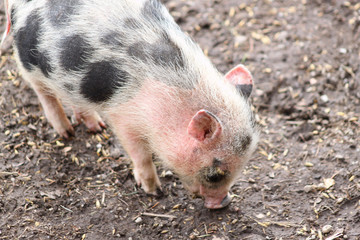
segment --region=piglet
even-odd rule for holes
[[[132,160],[136,183],[142,187],[146,193],[155,194],[162,188],[152,160],[153,154],[163,161],[164,165],[175,172],[189,191],[204,198],[205,207],[213,209],[226,207],[231,201],[229,190],[256,147],[258,140],[258,134],[248,98],[252,90],[253,80],[249,71],[242,65],[236,66],[225,75],[218,72],[199,47],[190,37],[183,33],[163,5],[157,0],[7,0],[8,27],[14,36],[14,50],[18,65],[24,79],[29,82],[36,93],[48,120],[61,137],[67,138],[74,135],[74,130],[63,109],[62,102],[73,107],[76,118],[84,123],[91,131],[101,131],[107,122]]]

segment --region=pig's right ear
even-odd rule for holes
[[[225,76],[226,79],[236,87],[239,92],[241,92],[244,97],[248,98],[250,95],[252,91],[253,85],[253,79],[251,74],[247,68],[241,64],[239,64],[228,72]]]
[[[197,140],[201,142],[208,140],[213,139],[219,135],[222,131],[221,123],[220,122],[215,115],[214,115],[208,111],[204,110],[200,110],[193,116],[188,126],[187,130],[190,135]]]

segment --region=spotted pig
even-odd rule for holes
[[[258,136],[248,98],[252,90],[253,83],[251,73],[242,65],[236,66],[225,75],[218,72],[196,43],[180,29],[163,5],[157,0],[7,0],[8,24],[14,38],[14,49],[19,68],[24,79],[29,82],[36,93],[48,120],[61,137],[67,138],[74,135],[74,129],[63,110],[62,103],[72,106],[77,119],[85,124],[91,131],[99,131],[109,125],[132,160],[134,167],[134,176],[137,184],[142,186],[146,193],[157,194],[161,186],[152,158],[153,154],[178,175],[187,189],[196,195],[203,197],[207,208],[222,208],[231,202],[229,189],[256,147]]]

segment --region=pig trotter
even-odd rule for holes
[[[96,111],[82,111],[73,107],[74,113],[75,116],[78,123],[84,122],[84,123],[91,132],[101,132],[103,128],[106,128],[106,125],[102,120]]]
[[[156,196],[161,197],[164,195],[164,194],[161,188],[157,188],[156,191]]]
[[[156,196],[159,196],[159,192],[161,192],[160,180],[159,179],[156,173],[156,170],[154,164],[153,164],[151,159],[150,158],[151,162],[147,165],[153,165],[151,166],[147,166],[151,168],[149,169],[144,166],[140,166],[136,167],[136,163],[133,159],[134,165],[134,175],[137,185],[142,187],[144,191],[148,194]]]
[[[69,137],[74,137],[75,136],[75,132],[73,128],[67,130],[66,131],[64,134],[60,135],[66,139],[71,138]]]

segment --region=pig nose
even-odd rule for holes
[[[230,204],[231,200],[231,197],[229,193],[227,193],[227,195],[222,199],[211,199],[213,198],[207,199],[205,197],[205,204],[204,204],[206,208],[213,209],[220,209],[225,207]]]

